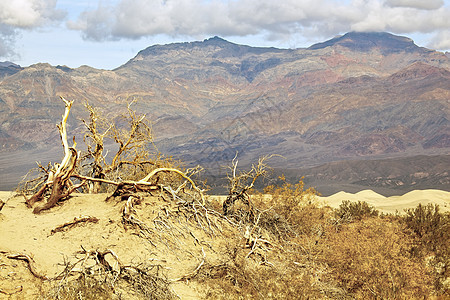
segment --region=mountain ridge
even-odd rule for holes
[[[135,58],[130,61],[132,61],[141,56],[146,57],[144,56],[159,55],[164,54],[168,51],[175,50],[193,51],[197,48],[216,48],[220,49],[216,55],[221,57],[236,56],[238,57],[248,53],[252,53],[257,54],[267,52],[276,52],[291,51],[288,49],[282,49],[271,47],[254,47],[246,45],[241,45],[230,42],[218,36],[213,37],[209,38],[202,41],[186,42],[165,44],[166,45],[154,45],[146,48],[146,49],[139,51]]]
[[[82,139],[82,125],[78,119],[88,116],[81,106],[86,100],[112,118],[116,117],[132,98],[138,99],[134,106],[141,113],[145,113],[155,126],[155,138],[161,151],[184,160],[189,164],[202,163],[205,167],[218,170],[239,152],[242,165],[249,164],[258,156],[274,153],[284,155],[286,159],[275,162],[282,168],[302,168],[340,160],[389,158],[402,156],[447,154],[450,147],[449,133],[450,60],[445,54],[416,46],[412,40],[386,33],[349,33],[339,38],[332,39],[314,47],[293,49],[261,48],[235,44],[218,37],[196,42],[149,46],[126,63],[114,70],[100,70],[86,66],[73,69],[66,66],[52,66],[48,64],[36,64],[0,78],[0,156],[8,151],[26,151],[31,148],[46,150],[50,145],[59,146],[59,139],[54,126],[60,118],[62,106],[57,96],[76,100],[69,123],[72,134]],[[30,165],[35,160],[30,156]]]
[[[339,45],[354,50],[366,52],[374,49],[380,49],[383,54],[387,54],[405,51],[408,52],[428,52],[432,50],[417,46],[411,38],[395,35],[385,32],[349,32],[341,36],[336,37],[324,42],[315,44],[309,47],[309,49],[315,50]]]

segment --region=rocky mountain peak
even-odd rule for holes
[[[325,42],[314,44],[308,48],[314,50],[329,47],[342,46],[354,51],[368,52],[376,49],[380,50],[383,54],[387,54],[399,52],[426,52],[430,50],[417,46],[412,39],[406,37],[394,35],[386,32],[350,32],[340,36],[338,36]]]
[[[221,45],[234,44],[218,36],[215,36],[204,40],[202,43],[206,44]]]
[[[239,47],[238,45],[234,44],[216,36],[202,41],[175,43],[160,45],[154,45],[147,48],[139,52],[135,58],[140,58],[151,57],[168,54],[173,51],[192,51],[195,49],[200,50],[198,49],[210,50],[210,48],[222,48]]]
[[[241,45],[230,42],[218,36],[216,36],[200,41],[167,44],[163,45],[153,45],[141,51],[131,60],[126,64],[138,61],[146,60],[150,60],[155,58],[182,52],[191,54],[200,53],[202,57],[206,55],[215,58],[224,58],[233,57],[240,58],[250,54],[278,53],[283,52],[292,51],[285,49],[281,49],[270,47],[254,47],[245,45]]]

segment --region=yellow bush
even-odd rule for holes
[[[333,227],[329,227],[324,238],[319,241],[320,247],[320,261],[330,268],[329,276],[336,281],[349,293],[359,299],[377,298],[390,299],[412,299],[428,297],[432,291],[432,279],[424,264],[409,255],[414,240],[404,233],[400,224],[392,220],[377,218],[371,218],[344,225],[337,232]]]

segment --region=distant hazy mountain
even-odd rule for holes
[[[9,151],[49,151],[49,145],[59,147],[59,138],[54,124],[58,122],[64,107],[58,99],[59,95],[76,100],[70,122],[70,134],[80,134],[82,127],[78,118],[84,114],[83,104],[85,100],[113,115],[123,110],[127,102],[134,98],[139,99],[135,107],[152,120],[159,149],[192,164],[200,163],[213,175],[221,171],[220,167],[230,161],[238,150],[243,165],[252,161],[261,155],[276,153],[284,156],[273,163],[284,169],[297,169],[316,166],[334,161],[387,159],[420,155],[447,155],[450,148],[450,58],[443,53],[416,46],[411,39],[386,33],[361,33],[351,32],[305,49],[260,48],[234,44],[218,37],[214,37],[200,42],[154,45],[143,50],[121,67],[111,71],[99,70],[85,66],[76,69],[39,63],[26,68],[0,64],[0,161],[7,158]],[[2,67],[16,69],[4,73]],[[27,155],[29,162],[34,162],[33,155]]]
[[[4,61],[6,62],[0,62],[0,79],[4,77],[12,75],[18,72],[23,69],[21,66],[8,61]]]

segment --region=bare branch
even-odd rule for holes
[[[251,211],[252,207],[250,202],[250,198],[248,192],[253,188],[256,181],[259,177],[267,175],[266,174],[268,166],[267,167],[266,160],[274,156],[275,155],[265,156],[258,159],[258,164],[252,166],[250,170],[246,172],[242,172],[237,175],[237,167],[238,165],[237,152],[234,158],[233,158],[231,167],[228,168],[231,169],[231,174],[227,178],[229,183],[228,185],[229,191],[227,199],[223,202],[223,209],[224,215],[229,214],[230,210],[236,201],[240,200],[247,206],[249,211]]]
[[[198,192],[201,197],[202,203],[202,205],[205,205],[205,201],[204,197],[203,192],[200,188],[197,187],[191,178],[181,171],[177,169],[171,168],[159,168],[154,170],[145,177],[136,183],[140,184],[148,181],[159,172],[173,172],[178,174],[185,179],[189,181],[193,188]]]

